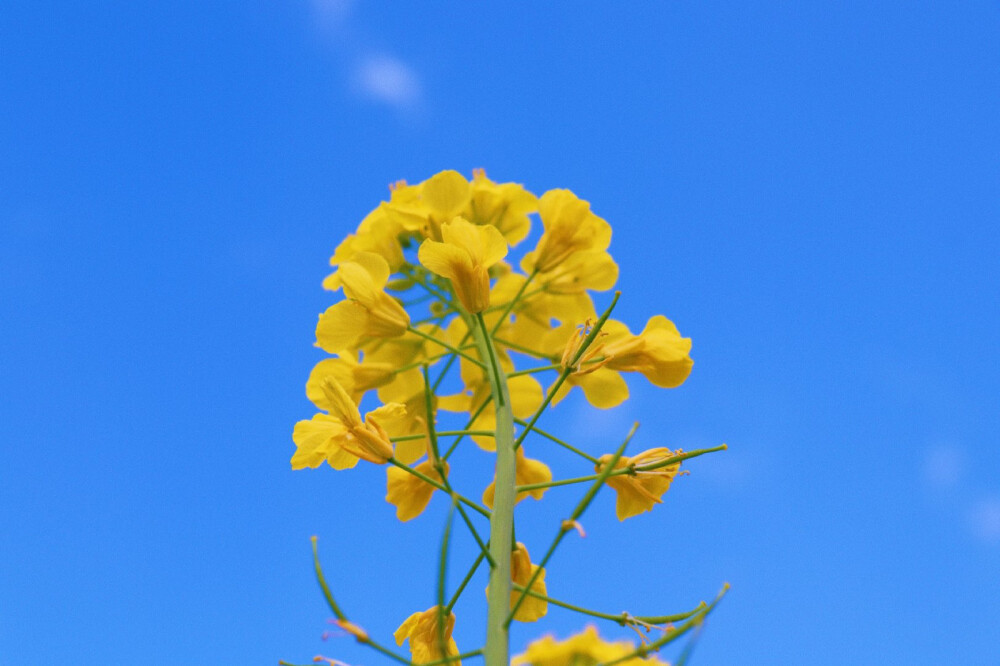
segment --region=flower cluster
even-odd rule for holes
[[[549,611],[545,563],[600,487],[606,485],[617,493],[617,516],[621,521],[654,509],[679,474],[682,461],[722,447],[687,453],[660,446],[626,456],[624,443],[615,453],[591,454],[537,427],[540,416],[577,387],[592,407],[609,410],[630,397],[624,374],[635,373],[662,389],[680,386],[691,372],[690,343],[664,315],[652,316],[639,334],[609,316],[618,297],[599,315],[592,295],[613,289],[620,269],[610,254],[611,226],[570,190],[554,189],[537,196],[516,183],[496,183],[477,169],[470,180],[455,171],[444,171],[415,186],[401,181],[335,250],[323,287],[344,296],[318,317],[315,345],[329,354],[312,369],[305,392],[320,412],[294,426],[292,468],[353,469],[360,460],[386,467],[386,497],[400,521],[410,521],[425,512],[436,490],[449,496],[483,550],[471,573],[486,559],[491,570],[488,592],[490,620],[485,656],[489,666],[507,662],[506,627],[511,621],[536,622]],[[561,521],[557,540],[541,563],[532,563],[525,544],[512,542],[513,505],[526,498],[541,499],[548,488],[586,482],[594,487],[569,520]],[[563,643],[545,637],[513,662],[541,666],[602,663],[664,663],[622,643],[606,643],[591,629]],[[409,641],[411,663],[460,662],[452,631],[455,624],[454,603],[442,596],[433,608],[410,615],[394,635],[398,644]],[[465,438],[496,454],[494,482],[468,497],[454,486],[448,459]],[[551,468],[525,451],[536,439],[562,446],[584,458],[595,474],[554,482]],[[530,237],[536,214],[542,229],[533,248],[522,251],[517,267],[508,261],[513,249]],[[464,415],[465,427],[451,431],[439,429],[439,412]],[[490,538],[479,536],[468,511],[489,519]],[[446,394],[442,384],[454,369],[460,379],[460,390]],[[381,404],[361,417],[360,404],[372,392]],[[358,628],[355,638],[390,653]],[[703,606],[684,617],[703,618],[710,607]],[[339,624],[356,628],[335,608]],[[619,624],[651,624],[629,616]]]

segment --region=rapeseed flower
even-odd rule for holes
[[[603,219],[592,213],[588,202],[580,199],[569,190],[556,189],[545,192],[539,201],[539,211],[544,231],[535,249],[527,254],[521,262],[522,269],[526,272],[548,273],[575,254],[598,253],[605,251],[610,243],[612,230],[610,225]]]
[[[523,587],[527,587],[529,581],[539,567],[531,563],[529,554],[524,544],[517,542],[511,556],[511,577],[514,584]],[[547,601],[527,594],[514,616],[515,620],[522,622],[535,622],[547,614]],[[530,591],[543,596],[548,595],[545,583],[545,571],[543,567],[531,587]],[[511,590],[511,609],[517,604],[519,598],[525,593],[519,590]]]
[[[384,405],[368,413],[363,421],[357,406],[341,385],[330,376],[322,384],[330,414],[315,414],[311,420],[297,422],[292,435],[298,449],[291,459],[293,469],[301,469],[305,467],[318,467],[325,460],[335,469],[353,468],[360,458],[378,464],[385,464],[393,455],[393,446],[387,433],[381,422],[393,422],[404,415],[405,407],[397,402]]]
[[[608,320],[601,331],[608,333],[603,342],[605,355],[608,359],[605,367],[615,370],[641,373],[653,384],[662,388],[674,388],[683,383],[690,373],[693,363],[689,355],[691,347],[691,338],[682,338],[676,326],[663,315],[656,315],[649,319],[645,328],[639,335],[633,335],[625,325],[613,320]]]
[[[400,521],[406,522],[420,515],[427,507],[436,488],[422,479],[399,467],[387,467],[387,491],[386,500],[397,507],[396,515]],[[434,464],[430,461],[425,461],[413,467],[416,471],[443,484],[448,472],[448,464],[443,462],[445,475],[440,474]]]
[[[469,207],[463,216],[477,224],[488,224],[497,228],[512,247],[529,235],[531,222],[528,214],[538,211],[538,199],[521,185],[514,183],[496,183],[489,179],[483,169],[474,169]]]
[[[441,241],[441,226],[464,212],[468,207],[472,194],[471,184],[459,173],[451,169],[436,174],[419,185],[413,186],[403,183],[394,188],[392,199],[383,205],[386,214],[404,229],[417,232],[423,237]]]
[[[552,478],[551,469],[542,461],[526,458],[523,445],[516,450],[515,484],[519,486],[550,482]],[[542,487],[537,489],[520,491],[516,494],[515,504],[530,496],[537,500],[541,499],[547,489]],[[487,487],[482,496],[483,503],[492,510],[495,494],[495,477],[493,482]]]
[[[465,391],[458,394],[440,397],[438,404],[440,409],[451,412],[463,412],[473,414],[479,409],[479,414],[472,422],[470,429],[480,431],[493,431],[496,427],[496,412],[491,396],[491,387],[488,377],[482,369],[462,359],[460,363],[461,376],[465,385]],[[529,418],[541,404],[544,398],[541,385],[531,375],[519,375],[507,378],[511,409],[516,418]],[[494,437],[480,435],[469,436],[484,450],[494,451],[496,447]],[[513,370],[513,365],[508,356],[501,352],[497,356],[504,373],[510,374]]]
[[[306,384],[306,395],[319,409],[329,409],[330,404],[323,389],[323,382],[328,377],[334,378],[347,392],[355,403],[359,403],[366,392],[390,383],[396,375],[395,367],[387,363],[369,362],[359,363],[352,353],[343,356],[321,360],[312,370]]]
[[[456,217],[448,224],[442,225],[440,230],[443,242],[427,239],[420,246],[418,256],[421,263],[433,273],[449,279],[458,298],[465,310],[472,314],[481,312],[489,306],[490,282],[488,269],[506,256],[508,248],[503,236],[497,228],[489,225],[475,225],[460,217]]]
[[[355,234],[351,234],[339,244],[330,260],[330,266],[338,267],[343,263],[351,260],[360,252],[370,252],[382,257],[394,273],[405,263],[402,245],[399,239],[404,230],[398,223],[388,217],[383,208],[380,207],[371,212],[361,222]],[[338,283],[334,272],[323,281],[324,288],[336,290]]]
[[[355,350],[372,338],[388,338],[400,336],[406,333],[410,323],[409,315],[399,302],[384,292],[390,273],[389,266],[381,256],[368,252],[359,252],[349,261],[344,262],[334,276],[335,288],[342,288],[347,299],[332,306],[320,315],[316,330],[317,345],[330,353],[341,353]]]
[[[455,620],[454,613],[449,613],[445,619],[443,633],[446,644],[445,649],[445,655],[441,653],[439,635],[439,614],[438,605],[427,610],[410,615],[400,626],[394,634],[397,645],[402,645],[405,639],[409,639],[409,643],[412,661],[416,664],[421,664],[459,655],[457,645],[452,637]],[[456,660],[447,663],[460,666],[461,662]]]
[[[601,639],[595,627],[591,625],[582,632],[570,637],[563,641],[556,641],[551,634],[529,644],[526,651],[512,659],[511,666],[594,666],[600,663],[617,660],[635,651],[635,647],[629,640],[611,642]],[[670,666],[653,655],[644,659],[637,656],[620,662],[625,666]]]
[[[664,447],[658,447],[640,453],[633,457],[621,456],[614,467],[615,470],[629,468],[635,469],[634,474],[620,474],[608,476],[605,482],[617,492],[616,511],[617,518],[621,521],[652,509],[655,504],[662,503],[661,496],[667,492],[680,469],[680,462],[644,471],[636,468],[653,465],[666,460],[680,453]],[[598,473],[608,464],[613,456],[607,454],[600,457],[595,469]]]

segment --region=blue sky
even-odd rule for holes
[[[545,417],[549,426],[598,454],[612,449],[635,419],[642,422],[635,450],[661,445],[692,449],[727,442],[730,450],[692,463],[656,512],[619,524],[605,492],[586,515],[587,539],[570,541],[549,567],[550,592],[609,611],[670,612],[689,608],[729,580],[734,588],[707,625],[691,664],[994,663],[1000,620],[1000,368],[999,363],[1000,7],[996,2],[760,3],[515,3],[490,7],[459,3],[278,2],[62,3],[14,1],[0,17],[0,663],[272,664],[326,654],[356,665],[381,662],[346,638],[321,639],[328,615],[310,569],[309,536],[318,534],[329,577],[351,618],[382,637],[434,600],[433,562],[445,508],[438,499],[423,518],[400,526],[385,503],[382,470],[291,472],[291,426],[314,413],[301,388],[319,353],[311,346],[316,315],[334,301],[319,286],[333,248],[400,178],[419,181],[446,167],[521,182],[534,192],[568,186],[612,223],[623,297],[615,315],[637,330],[651,314],[666,313],[693,342],[694,374],[679,390],[658,391],[639,380],[626,407],[596,414],[572,399]],[[521,504],[519,536],[540,553],[576,492],[552,492],[544,504]],[[479,592],[473,588],[460,609],[456,639],[468,650],[483,636]],[[555,609],[540,624],[516,629],[514,650],[544,631],[565,636],[587,621]],[[473,546],[458,540],[452,574],[460,578]],[[571,462],[552,454],[557,474],[573,474]],[[469,450],[461,461],[482,466],[488,459]]]

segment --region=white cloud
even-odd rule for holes
[[[352,12],[354,0],[312,0],[311,5],[317,23],[320,28],[327,30],[336,30],[342,27]]]
[[[962,479],[965,469],[965,455],[958,447],[951,445],[942,445],[929,450],[925,455],[923,472],[926,483],[932,488],[942,490],[956,487]]]
[[[985,542],[993,544],[1000,544],[1000,497],[991,497],[978,501],[972,508],[969,513],[970,526],[975,536]]]
[[[356,83],[361,93],[369,98],[403,110],[412,109],[419,104],[422,96],[421,84],[417,75],[406,63],[389,56],[382,55],[367,58],[361,62],[356,71]]]

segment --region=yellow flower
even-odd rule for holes
[[[440,397],[438,404],[440,409],[451,412],[463,412],[472,414],[485,403],[485,406],[472,423],[470,430],[496,431],[496,412],[492,401],[490,384],[487,376],[481,368],[461,358],[460,363],[460,371],[465,387],[465,392],[453,395]],[[515,417],[525,419],[530,417],[540,405],[544,398],[541,385],[530,375],[520,375],[507,378],[511,409]],[[494,438],[489,436],[473,435],[471,437],[481,449],[493,452],[496,447]],[[504,372],[510,374],[513,370],[513,365],[508,356],[502,352],[497,357]]]
[[[489,307],[490,283],[488,269],[506,256],[508,248],[502,235],[493,225],[477,226],[460,217],[455,217],[452,222],[441,227],[442,242],[428,239],[421,244],[418,254],[420,262],[432,272],[449,279],[461,303],[467,311],[474,314]]]
[[[595,407],[602,409],[612,408],[624,402],[629,397],[629,391],[626,383],[618,373],[605,367],[609,357],[605,348],[606,333],[602,330],[580,357],[574,366],[573,361],[581,350],[584,340],[591,331],[591,324],[589,320],[583,325],[579,326],[566,338],[566,332],[570,327],[564,325],[554,330],[547,340],[553,346],[561,339],[565,339],[561,359],[561,366],[574,370],[568,376],[553,398],[552,404],[556,405],[568,394],[572,387],[579,386],[583,391],[588,402]]]
[[[637,336],[632,334],[624,324],[608,319],[601,331],[608,333],[603,342],[605,356],[609,358],[605,366],[610,369],[629,372],[640,372],[654,385],[664,388],[673,388],[683,383],[690,373],[693,363],[689,355],[691,347],[691,338],[682,338],[676,326],[664,316],[657,315],[649,319],[644,330]]]
[[[529,554],[526,547],[518,541],[511,555],[511,575],[513,583],[525,588],[532,576],[539,567],[531,563]],[[514,616],[515,620],[522,622],[534,622],[547,614],[547,601],[528,595],[523,601]],[[545,582],[545,571],[543,568],[529,590],[546,597],[547,593]],[[523,593],[518,590],[512,590],[510,603],[512,609]]]
[[[581,251],[570,255],[548,273],[541,273],[535,278],[548,294],[576,294],[587,290],[604,291],[611,289],[616,283],[619,271],[616,263],[607,251]]]
[[[404,640],[409,639],[410,648],[412,661],[416,664],[421,664],[442,659],[446,657],[457,656],[459,652],[455,641],[451,637],[455,622],[454,613],[449,613],[446,618],[443,632],[446,643],[445,655],[441,653],[438,632],[438,605],[425,611],[414,613],[406,619],[394,634],[397,645],[402,645]],[[460,666],[461,662],[456,660],[447,663]]]
[[[348,299],[332,306],[320,315],[316,331],[317,344],[326,351],[333,353],[352,351],[369,338],[388,338],[404,335],[410,323],[409,316],[397,300],[385,293],[384,289],[390,274],[389,266],[381,256],[367,252],[359,252],[349,261],[343,263],[335,275],[337,284],[335,288],[342,287]]]
[[[546,464],[538,460],[527,458],[524,452],[524,447],[520,446],[516,451],[515,485],[527,485],[552,481],[552,472]],[[521,491],[516,494],[516,503],[530,496],[537,500],[541,498],[547,489],[541,488],[532,490]],[[483,493],[482,498],[485,505],[492,509],[495,495],[495,478]]]
[[[483,169],[473,169],[473,175],[471,200],[465,215],[470,221],[479,224],[489,224],[496,227],[503,235],[508,243],[513,246],[523,240],[530,231],[530,221],[529,214],[537,211],[538,199],[521,185],[514,183],[496,183],[489,179]]]
[[[402,246],[398,238],[404,231],[400,225],[388,217],[383,208],[380,207],[368,214],[360,224],[356,234],[351,234],[339,244],[330,260],[330,265],[336,267],[347,261],[351,261],[359,252],[369,252],[381,256],[393,272],[399,269],[405,262]],[[339,281],[334,272],[324,280],[323,287],[335,291],[339,286]]]
[[[600,252],[606,250],[611,241],[611,226],[604,220],[591,212],[589,203],[580,199],[569,190],[558,189],[545,192],[539,202],[539,213],[544,227],[544,231],[535,250],[526,254],[520,266],[527,272],[548,273],[565,261],[573,254],[583,252]]]
[[[544,637],[531,643],[525,652],[514,657],[510,666],[593,666],[597,664],[622,658],[634,651],[635,647],[629,640],[611,642],[602,640],[593,626],[588,626],[584,631],[560,642],[550,635]],[[644,659],[637,657],[618,662],[627,666],[651,665],[656,666],[670,666],[654,655]]]
[[[418,477],[398,467],[387,467],[387,491],[386,500],[397,507],[396,517],[402,522],[406,522],[420,515],[427,507],[436,488]],[[425,461],[413,467],[415,470],[431,478],[443,483],[444,480],[431,461]],[[445,462],[445,476],[448,472],[448,466]]]
[[[383,206],[390,218],[407,230],[418,231],[425,237],[441,241],[441,226],[461,214],[468,208],[472,193],[471,185],[459,172],[448,170],[436,174],[417,186],[403,185],[394,189],[392,200]]]
[[[670,487],[672,482],[679,472],[680,462],[675,463],[647,471],[636,471],[635,475],[621,474],[607,477],[606,483],[617,492],[616,515],[620,521],[650,510],[656,504],[662,503],[661,497]],[[659,447],[642,452],[632,458],[621,456],[613,469],[621,469],[633,465],[637,467],[654,464],[672,457],[682,452]],[[594,470],[599,473],[604,466],[609,463],[613,456],[606,454],[600,458]]]
[[[427,409],[422,372],[418,367],[398,374],[396,380],[378,390],[379,399],[384,403],[402,403],[407,411],[392,423],[392,431],[394,435],[401,436],[422,435],[420,439],[407,440],[396,443],[396,459],[408,464],[417,460],[424,454],[428,452],[429,442],[427,435],[428,430],[426,416]],[[431,395],[432,409],[437,403],[437,396]]]
[[[307,381],[306,388],[306,395],[318,408],[328,410],[330,406],[322,386],[325,378],[332,377],[345,389],[355,403],[359,403],[366,392],[384,385],[392,381],[396,374],[394,367],[386,363],[371,362],[359,363],[352,354],[339,357],[324,359],[313,368]]]
[[[553,348],[539,346],[552,328],[552,320],[573,326],[588,319],[596,319],[596,314],[591,297],[585,291],[558,293],[545,291],[533,286],[539,278],[526,287],[521,297],[511,310],[514,317],[513,325],[505,321],[498,333],[498,337],[554,356],[559,355],[564,337]],[[509,304],[524,284],[526,276],[512,273],[498,279],[491,292],[492,312],[487,314],[487,322],[503,313],[495,310]]]
[[[385,464],[393,454],[393,448],[388,434],[379,421],[399,419],[405,409],[403,405],[392,403],[382,406],[371,412],[362,420],[356,404],[340,384],[331,377],[327,377],[322,384],[330,414],[316,414],[311,420],[297,422],[292,435],[298,449],[291,459],[293,469],[301,469],[305,467],[318,467],[325,460],[335,469],[353,468],[360,458],[378,464]]]

